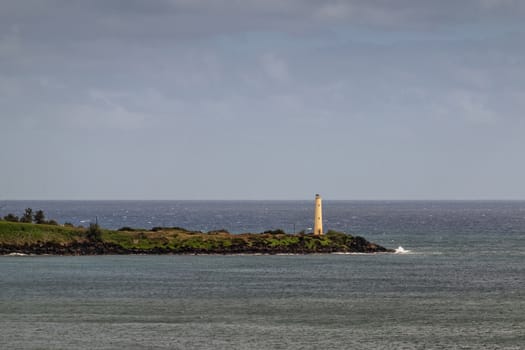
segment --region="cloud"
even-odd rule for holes
[[[281,83],[285,83],[290,81],[290,76],[288,68],[288,64],[282,59],[271,53],[266,53],[261,58],[261,63],[264,71],[269,77],[277,82]]]
[[[0,59],[7,59],[14,56],[15,57],[20,54],[19,27],[13,24],[10,29],[3,35],[0,35]]]
[[[71,127],[140,128],[156,120],[179,118],[206,120],[233,120],[263,118],[266,109],[276,118],[303,115],[305,119],[327,118],[333,120],[360,116],[378,120],[401,118],[407,121],[417,114],[429,119],[444,114],[474,121],[496,122],[517,114],[519,92],[524,90],[523,56],[524,50],[520,34],[508,35],[508,25],[524,18],[524,3],[520,1],[419,1],[413,0],[245,1],[168,0],[150,1],[4,1],[0,7],[0,55],[4,72],[0,78],[0,99],[11,113],[1,117],[56,121],[60,119]],[[424,33],[431,28],[443,28],[443,37],[429,39]],[[474,39],[461,38],[465,28],[474,33]],[[344,28],[337,36],[335,28]],[[372,31],[360,31],[355,28],[366,28]]]
[[[498,118],[498,114],[488,106],[488,98],[481,93],[476,93],[466,90],[455,90],[448,93],[443,105],[449,107],[447,112],[453,116],[458,116],[469,122],[476,124],[492,124],[496,122]]]
[[[235,35],[248,32],[280,32],[294,35],[299,33],[307,34],[332,27],[345,27],[395,30],[445,28],[457,25],[503,23],[507,26],[513,24],[520,24],[525,14],[525,2],[518,0],[450,0],[432,1],[410,0],[332,0],[324,1],[302,0],[183,0],[135,1],[109,0],[75,1],[44,0],[22,1],[8,0],[2,2],[0,14],[0,32],[16,25],[25,39],[39,40],[43,43],[84,41],[104,38],[122,41],[128,40],[132,42],[143,41],[143,45],[153,45],[167,39],[179,40],[216,37],[223,35]]]
[[[6,77],[0,75],[0,101],[6,103],[12,99],[20,96],[22,88],[20,80],[13,77]]]
[[[102,130],[106,129],[123,130],[136,130],[144,128],[148,116],[143,114],[137,113],[129,110],[123,106],[112,103],[105,103],[103,104],[67,105],[57,106],[56,110],[62,127],[84,130]]]

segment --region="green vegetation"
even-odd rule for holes
[[[88,228],[76,227],[69,223],[58,225],[55,220],[46,221],[44,213],[40,210],[33,215],[33,211],[28,207],[20,220],[14,214],[9,214],[0,221],[0,254],[12,252],[26,252],[40,254],[112,254],[146,253],[203,254],[259,253],[269,254],[282,253],[294,253],[363,252],[388,251],[386,249],[371,243],[360,237],[354,237],[341,232],[329,231],[324,236],[315,236],[302,233],[296,234],[288,234],[279,229],[258,233],[231,234],[225,230],[216,230],[205,233],[187,230],[179,227],[158,227],[148,230],[123,227],[117,230],[104,230],[95,223],[91,223]]]
[[[13,215],[15,214],[9,213],[11,214],[6,215],[4,218],[5,221],[14,222],[19,222],[19,220],[18,216]]]
[[[89,227],[88,228],[85,233],[86,239],[92,242],[98,242],[102,241],[102,231],[98,224],[99,223],[90,223]]]
[[[23,245],[27,245],[36,244],[42,242],[50,242],[62,244],[80,241],[84,240],[85,230],[73,227],[65,227],[53,225],[38,225],[29,223],[25,223],[4,221],[0,221],[0,244]]]
[[[34,222],[37,224],[45,224],[45,215],[43,211],[41,210],[39,210],[35,213],[34,218]]]
[[[22,217],[20,218],[20,222],[29,223],[31,223],[33,220],[33,212],[31,208],[27,208],[24,213]]]
[[[11,222],[31,223],[51,225],[59,225],[55,220],[46,221],[44,212],[42,210],[38,210],[34,215],[32,208],[26,208],[23,214],[20,218],[14,214],[10,213],[4,216],[3,220]]]

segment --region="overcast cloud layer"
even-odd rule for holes
[[[280,1],[144,0],[97,1],[3,0],[0,6],[0,199],[303,199],[321,193],[328,199],[525,199],[525,115],[525,0],[429,1],[416,0]]]

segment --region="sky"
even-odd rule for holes
[[[0,199],[311,199],[318,192],[326,199],[368,200],[473,199],[525,199],[525,0],[349,0],[345,1],[283,0],[4,0],[0,2]]]

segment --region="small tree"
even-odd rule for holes
[[[43,211],[42,210],[38,210],[35,214],[34,216],[34,220],[36,224],[42,224],[46,223],[45,220],[45,216]]]
[[[5,221],[14,222],[19,222],[19,218],[13,214],[11,213],[10,213],[5,216],[4,215],[4,219]]]
[[[90,241],[96,242],[97,241],[101,241],[102,239],[102,231],[97,223],[91,223],[90,224],[86,232],[86,238]]]
[[[20,222],[29,223],[33,222],[33,210],[30,208],[26,208],[24,213],[22,217],[20,218]]]

